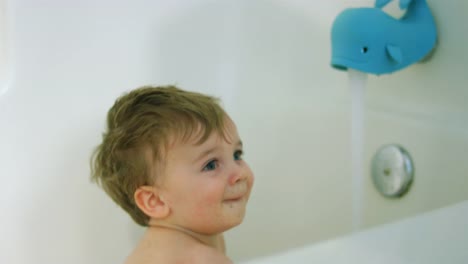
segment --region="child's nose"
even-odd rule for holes
[[[240,165],[236,163],[234,163],[231,168],[231,170],[229,176],[229,184],[232,185],[233,185],[243,180],[247,177],[247,173],[245,169]]]

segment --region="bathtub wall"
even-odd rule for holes
[[[245,64],[249,75],[240,86],[244,114],[240,124],[247,127],[249,141],[259,147],[246,151],[257,172],[257,181],[246,224],[231,233],[235,244],[230,250],[248,257],[302,245],[352,232],[352,204],[350,144],[350,92],[347,85],[347,75],[330,69],[329,31],[334,18],[344,7],[370,5],[373,1],[330,1],[326,3],[307,3],[303,1],[288,1],[287,6],[283,1],[278,14],[271,3],[257,2],[257,8],[248,15],[247,39],[253,46]],[[462,13],[468,9],[468,4],[457,1],[440,2],[428,1],[437,20],[440,37],[437,50],[431,60],[392,75],[370,76],[366,90],[365,111],[365,172],[363,229],[369,227],[401,219],[468,199],[468,166],[465,161],[468,144],[468,91],[465,87],[465,74],[468,69],[468,52],[464,51],[468,40],[468,31],[460,26],[468,21]],[[401,199],[389,200],[380,195],[373,186],[370,174],[371,159],[379,147],[391,143],[399,143],[409,151],[415,164],[415,179],[409,193]],[[243,238],[250,235],[255,246],[246,245]],[[248,96],[256,91],[257,96]]]
[[[236,121],[245,146],[246,158],[257,176],[244,224],[226,233],[229,254],[235,262],[351,233],[352,197],[350,146],[350,98],[346,73],[331,69],[329,32],[334,18],[345,7],[371,5],[373,1],[269,1],[251,0],[229,1],[201,0],[153,1],[109,1],[8,0],[7,4],[13,43],[14,77],[8,91],[0,97],[0,175],[4,188],[0,195],[2,239],[0,243],[0,263],[120,263],[133,247],[143,231],[99,189],[89,181],[89,158],[103,131],[106,112],[117,96],[130,89],[147,84],[176,84],[186,89],[213,94],[222,98],[226,109]],[[364,228],[381,224],[468,199],[468,164],[465,159],[468,142],[468,91],[465,87],[465,77],[468,66],[468,36],[465,28],[468,5],[465,1],[429,1],[441,30],[439,46],[431,61],[388,76],[370,77],[366,91],[366,119]],[[378,147],[388,143],[399,143],[406,147],[414,159],[416,170],[415,181],[408,195],[398,200],[386,200],[373,189],[369,173],[370,159]]]

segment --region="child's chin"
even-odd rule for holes
[[[232,225],[236,226],[239,225],[243,222],[245,215],[245,209],[243,210],[237,215],[236,216],[233,220],[234,224]]]

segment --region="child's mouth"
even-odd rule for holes
[[[225,199],[224,201],[229,203],[233,202],[237,202],[242,200],[244,197],[244,195],[240,195],[242,196],[233,197],[235,198]]]

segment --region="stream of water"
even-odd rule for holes
[[[351,149],[352,171],[352,225],[353,231],[358,231],[362,226],[363,222],[364,188],[363,189],[364,181],[363,157],[364,153],[364,140],[365,136],[364,132],[365,124],[364,111],[365,91],[365,87],[367,80],[367,74],[362,72],[351,69],[348,69],[349,84],[351,93]]]

